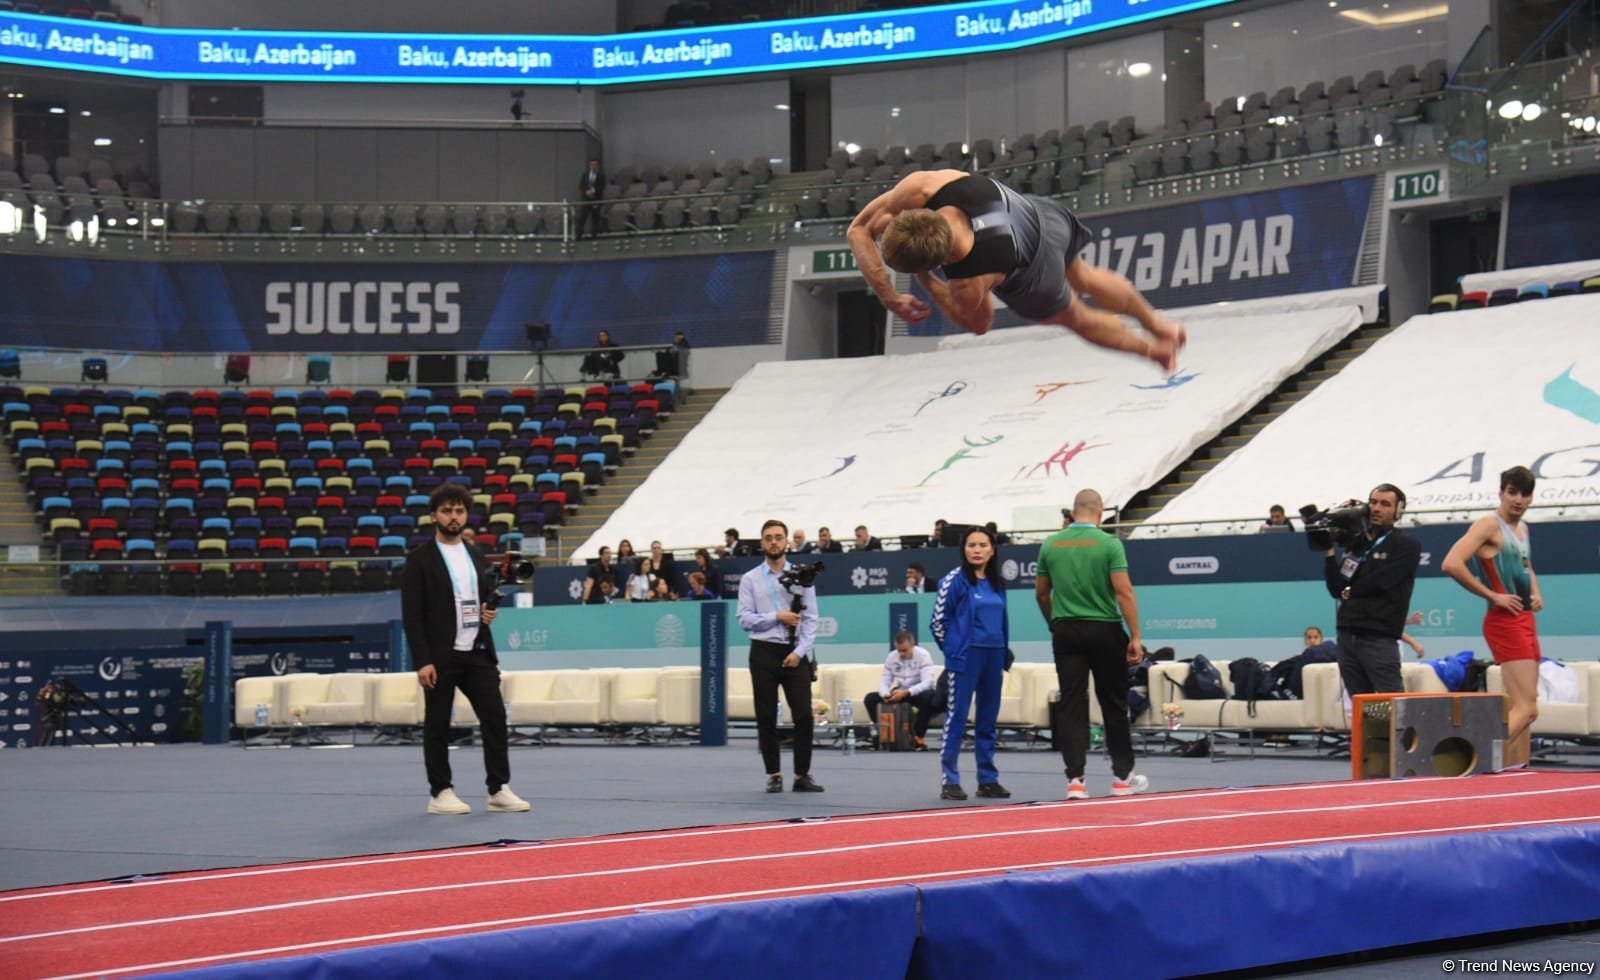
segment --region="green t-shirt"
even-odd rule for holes
[[[1038,562],[1038,573],[1048,577],[1052,588],[1051,619],[1064,618],[1113,622],[1120,622],[1122,618],[1110,580],[1111,573],[1128,569],[1123,541],[1091,525],[1074,523],[1047,539],[1041,547]]]

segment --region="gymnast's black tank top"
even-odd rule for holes
[[[948,278],[967,278],[994,273],[1010,274],[1027,261],[1037,246],[1039,230],[1038,216],[1023,213],[1031,210],[1031,205],[1020,195],[987,177],[972,175],[954,180],[940,188],[925,205],[930,210],[953,205],[967,215],[974,231],[974,245],[965,257],[941,268]]]

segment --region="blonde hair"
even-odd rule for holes
[[[930,271],[942,265],[952,248],[952,232],[946,219],[933,211],[925,209],[902,211],[892,219],[881,239],[880,248],[883,259],[889,267],[899,272],[912,274]]]

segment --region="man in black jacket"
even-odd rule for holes
[[[466,814],[472,809],[454,793],[448,754],[448,738],[455,693],[460,688],[478,718],[483,746],[488,798],[486,808],[492,812],[523,812],[530,806],[509,788],[507,717],[499,686],[499,666],[489,627],[497,612],[486,603],[483,585],[487,564],[479,549],[460,540],[472,498],[468,488],[447,482],[434,491],[429,502],[436,532],[435,539],[410,551],[402,575],[401,604],[405,632],[425,699],[424,757],[431,799],[426,810],[433,814]]]
[[[1332,597],[1341,600],[1337,615],[1338,662],[1345,689],[1352,695],[1368,693],[1398,693],[1403,691],[1399,642],[1403,631],[1421,555],[1420,542],[1393,526],[1404,511],[1406,497],[1398,487],[1384,482],[1369,493],[1368,544],[1359,554],[1347,552],[1341,562],[1331,547],[1325,551],[1325,582]]]
[[[591,238],[596,237],[600,228],[601,209],[600,205],[605,191],[606,181],[598,159],[591,159],[580,178],[578,192],[581,203],[578,209],[578,216],[573,236],[575,240],[583,237],[583,229],[588,226]]]

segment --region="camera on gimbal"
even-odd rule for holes
[[[517,551],[506,551],[500,562],[490,565],[486,574],[489,586],[488,595],[484,601],[487,608],[493,609],[498,607],[501,598],[499,590],[503,587],[524,585],[532,580],[535,570],[534,564],[526,559],[522,553]]]
[[[780,584],[788,589],[811,587],[820,573],[824,570],[824,563],[820,561],[809,564],[791,564],[780,574],[779,579]]]
[[[1314,551],[1325,551],[1337,544],[1346,551],[1360,553],[1369,545],[1368,531],[1370,511],[1368,505],[1351,502],[1339,507],[1320,510],[1314,505],[1306,505],[1299,510],[1306,531],[1308,546]]]

